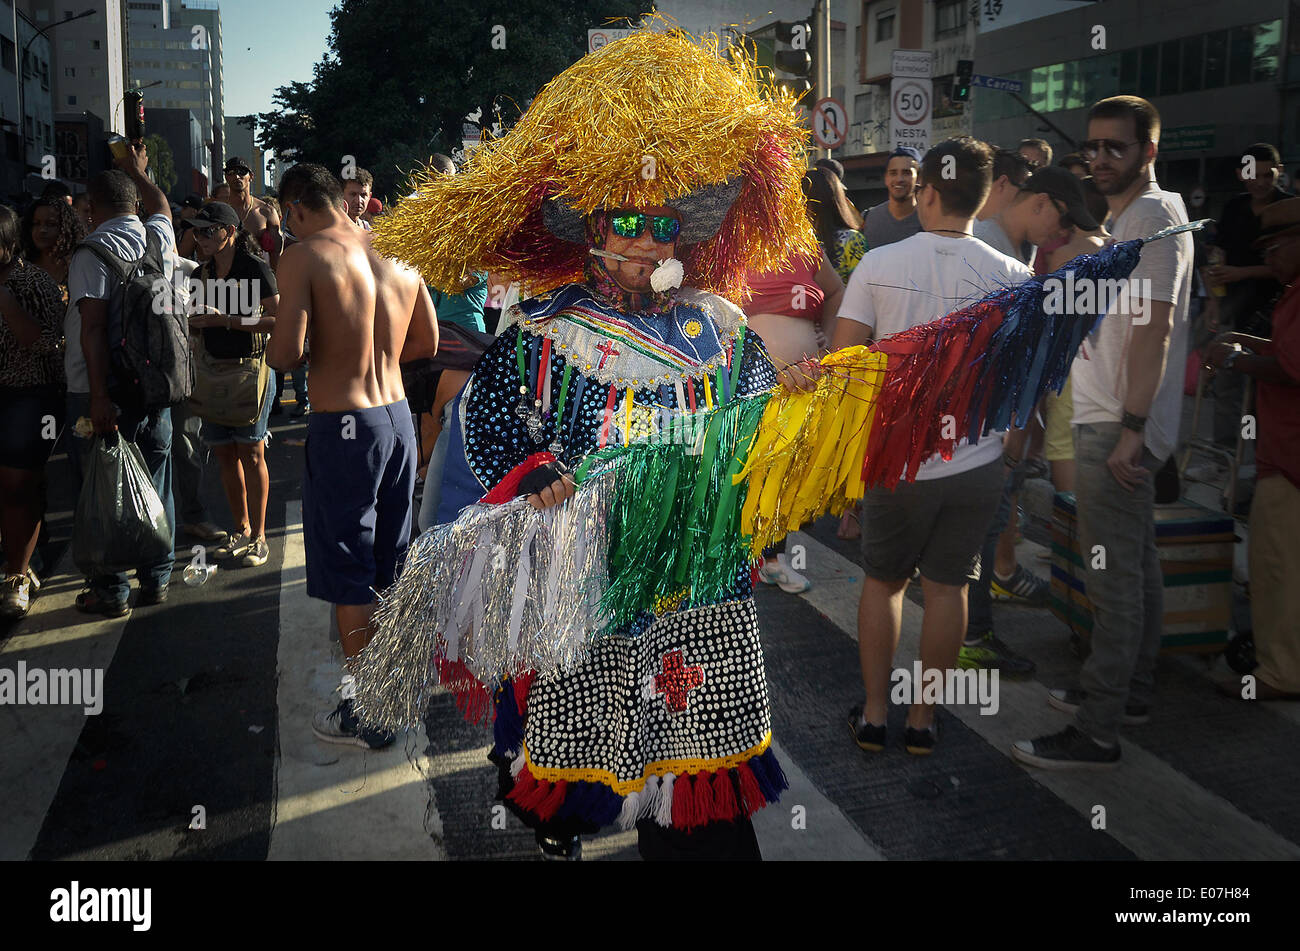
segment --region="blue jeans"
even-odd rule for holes
[[[172,486],[172,464],[171,460],[172,424],[170,407],[142,414],[123,412],[116,421],[120,435],[137,446],[150,473],[152,482],[162,502],[174,540],[175,520]],[[127,573],[95,575],[89,579],[89,588],[99,599],[124,603],[129,595],[129,582]],[[174,553],[152,564],[137,566],[137,580],[143,589],[157,589],[169,583],[174,563]],[[91,442],[73,435],[70,442],[70,453],[79,488]],[[78,418],[89,415],[90,394],[69,392],[67,397],[69,423],[73,426]]]

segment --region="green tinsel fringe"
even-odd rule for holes
[[[717,602],[732,589],[740,573],[752,564],[751,537],[741,534],[740,515],[745,501],[746,483],[733,484],[733,477],[742,467],[769,397],[765,394],[678,419],[674,428],[627,447],[609,447],[589,456],[577,474],[580,482],[593,467],[617,463],[616,485],[609,515],[609,585],[599,606],[611,629],[617,629],[631,622],[640,612],[655,610],[656,602],[674,608]],[[701,452],[692,452],[702,439]]]

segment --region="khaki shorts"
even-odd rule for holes
[[[1048,462],[1074,460],[1074,448],[1071,427],[1073,411],[1072,388],[1072,378],[1068,378],[1060,396],[1050,392],[1046,397],[1045,415],[1044,456]]]

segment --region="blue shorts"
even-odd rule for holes
[[[308,416],[302,493],[307,595],[335,604],[364,605],[374,602],[377,593],[390,586],[399,572],[410,541],[417,460],[415,429],[406,399],[384,406],[339,412],[314,412]]]
[[[263,400],[261,412],[257,420],[249,425],[237,427],[224,426],[204,421],[201,430],[201,437],[208,446],[226,445],[231,443],[246,444],[254,444],[269,441],[269,417],[272,406],[277,396],[277,380],[278,374],[273,372],[269,375],[268,390]]]

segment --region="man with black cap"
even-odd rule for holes
[[[982,549],[980,577],[970,585],[967,630],[959,658],[964,667],[998,669],[1005,677],[1028,676],[1035,671],[1033,663],[1016,655],[994,637],[992,602],[994,595],[1003,600],[1039,605],[1047,603],[1049,584],[1016,562],[1013,543],[999,543],[1018,508],[1017,494],[1028,473],[1023,460],[1028,429],[1010,430],[1004,443],[1004,459],[1009,471]],[[1067,233],[1072,226],[1091,232],[1100,226],[1087,209],[1083,186],[1067,169],[1046,166],[1035,171],[996,216],[977,222],[973,233],[989,246],[1028,265],[1033,261],[1034,249]]]
[[[1038,246],[1060,237],[1073,226],[1085,231],[1095,231],[1100,225],[1088,211],[1083,188],[1077,178],[1067,170],[1059,167],[1043,167],[1034,172],[1015,196],[997,216],[978,222],[973,233],[992,247],[1027,264],[1033,260],[1032,256],[1021,256],[1025,245]]]
[[[251,194],[252,169],[241,157],[233,156],[226,162],[224,170],[226,181],[230,188],[229,204],[238,215],[240,228],[249,234],[264,253],[263,257],[274,271],[277,265],[282,247],[280,231],[280,219],[278,213],[264,202]]]

